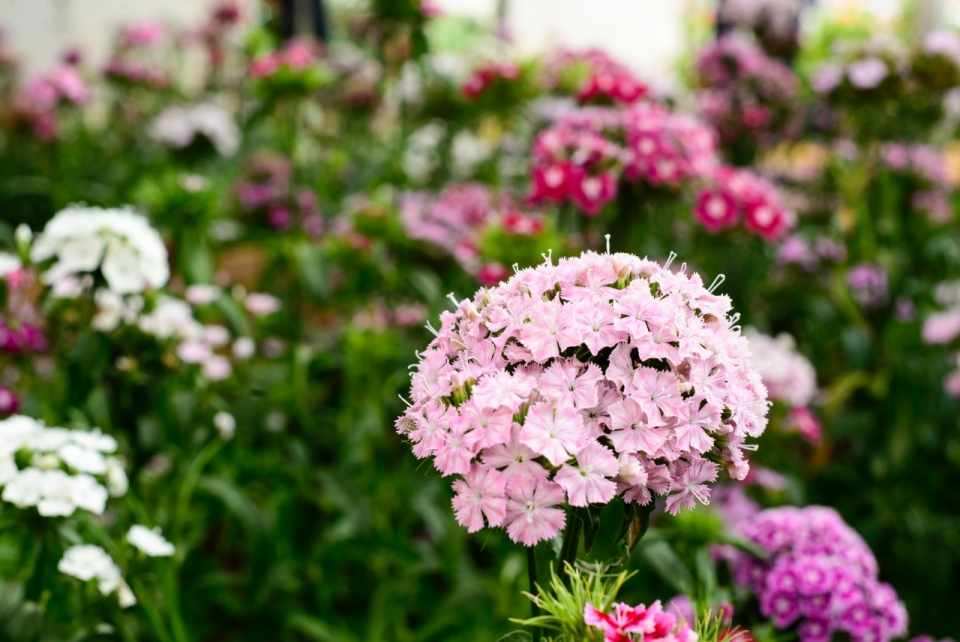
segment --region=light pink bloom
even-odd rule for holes
[[[609,410],[611,431],[609,437],[617,451],[626,453],[641,452],[653,456],[658,452],[669,435],[668,431],[656,429],[663,424],[658,418],[652,420],[644,413],[640,404],[632,398],[627,398],[612,405]]]
[[[485,377],[474,387],[472,399],[476,404],[478,408],[488,408],[495,409],[506,406],[513,413],[517,412],[522,404],[526,403],[536,384],[535,380],[523,374],[510,374],[505,371],[500,371]]]
[[[499,471],[481,466],[474,466],[465,475],[463,480],[458,480],[453,483],[453,489],[457,494],[452,501],[458,522],[472,532],[480,531],[484,526],[484,516],[489,527],[501,526],[506,514],[506,478]]]
[[[264,293],[251,293],[246,296],[244,302],[245,308],[252,314],[256,316],[265,316],[276,313],[280,308],[280,300],[276,297],[272,295]]]
[[[540,481],[520,476],[508,489],[505,522],[508,534],[513,541],[532,546],[540,541],[553,538],[565,525],[565,512],[556,506],[564,504],[564,490],[554,482]]]
[[[220,381],[229,377],[232,373],[232,367],[228,359],[222,356],[214,354],[202,363],[201,371],[204,377],[212,381]]]
[[[553,466],[559,466],[585,447],[587,439],[579,414],[572,406],[564,405],[559,407],[546,403],[539,403],[532,407],[528,413],[520,435],[520,442],[547,458]]]
[[[210,347],[206,343],[195,341],[185,341],[177,346],[176,352],[179,359],[185,363],[194,364],[206,362],[212,355]]]
[[[564,464],[554,479],[567,493],[568,501],[571,506],[586,506],[592,503],[606,504],[616,495],[616,483],[611,479],[618,474],[620,467],[612,451],[593,441],[576,455],[577,465]]]

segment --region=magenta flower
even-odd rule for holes
[[[745,439],[759,435],[766,425],[765,391],[750,363],[746,340],[730,326],[728,298],[708,293],[698,276],[672,272],[630,255],[588,254],[523,270],[491,289],[481,289],[473,299],[459,302],[455,311],[443,313],[436,338],[421,356],[411,380],[411,405],[397,423],[398,432],[410,439],[416,457],[431,457],[440,473],[455,476],[457,518],[466,528],[505,527],[510,538],[528,545],[554,536],[562,525],[565,506],[604,505],[620,494],[626,501],[648,504],[657,496],[667,497],[670,511],[709,501],[709,488],[722,468],[741,479],[750,469],[741,451]],[[501,522],[497,490],[501,478],[506,486],[506,514]],[[480,475],[481,470],[496,471],[498,475]]]
[[[787,507],[767,510],[744,517],[734,528],[736,533],[768,551],[770,558],[766,564],[745,553],[732,553],[731,564],[735,581],[750,588],[757,595],[762,612],[779,628],[797,626],[800,642],[819,642],[832,639],[834,632],[846,632],[852,639],[885,642],[905,635],[907,624],[906,610],[891,587],[878,581],[878,567],[872,553],[859,535],[847,526],[833,509],[814,506],[805,508]]]
[[[611,614],[606,614],[589,603],[584,608],[584,623],[604,632],[604,642],[630,642],[635,639],[640,639],[646,642],[695,642],[698,636],[686,622],[678,623],[675,614],[664,611],[658,599],[648,608],[641,604],[635,607],[631,607],[623,603],[615,603]],[[638,634],[636,638],[632,634]]]

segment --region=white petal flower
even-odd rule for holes
[[[88,274],[100,269],[110,289],[118,294],[137,293],[149,287],[157,288],[165,284],[169,277],[166,249],[160,236],[143,217],[128,209],[107,209],[74,205],[59,212],[48,223],[31,248],[31,259],[37,263],[56,257],[56,261],[43,275],[43,281],[65,292],[63,284],[75,275]]]
[[[81,474],[71,478],[71,499],[76,507],[97,515],[103,514],[106,504],[109,495],[107,489],[91,476],[86,474]]]
[[[76,509],[73,499],[73,478],[60,469],[43,471],[39,481],[40,500],[37,504],[37,508],[40,515],[48,517],[72,515]]]
[[[14,415],[0,421],[0,456],[12,456],[23,447],[31,434],[43,430],[43,425],[32,418],[21,415]]]
[[[0,497],[3,501],[11,503],[21,509],[34,506],[41,500],[40,483],[44,472],[34,467],[29,467],[19,472],[12,480],[7,483]]]
[[[223,440],[229,440],[233,438],[236,427],[236,421],[233,415],[224,411],[216,412],[212,422]]]
[[[152,529],[142,525],[134,525],[129,530],[126,537],[128,542],[145,554],[151,557],[167,557],[172,556],[175,552],[175,547],[161,535],[159,527]]]
[[[122,497],[127,493],[129,486],[129,481],[124,468],[118,459],[110,456],[107,460],[106,487],[111,497]]]
[[[19,470],[13,457],[0,455],[0,487],[6,484],[17,476],[19,472]]]
[[[191,144],[199,134],[206,137],[221,155],[230,156],[236,153],[240,144],[240,130],[227,112],[215,104],[209,103],[202,103],[189,107],[171,106],[164,110],[151,124],[147,132],[150,137],[172,148],[179,149],[184,148]]]
[[[57,452],[60,459],[70,468],[78,472],[96,475],[101,475],[107,473],[107,462],[103,455],[99,452],[71,442],[61,447]]]
[[[0,252],[0,278],[4,277],[22,268],[22,261],[16,256],[8,253]]]
[[[120,607],[125,608],[136,604],[136,599],[129,587],[123,579],[120,569],[104,549],[95,545],[82,544],[73,546],[66,550],[57,567],[60,572],[84,581],[96,580],[98,588],[103,595],[108,595],[116,593]]]

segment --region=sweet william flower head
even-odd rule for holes
[[[162,535],[159,528],[151,529],[145,526],[137,524],[131,527],[126,536],[127,541],[141,552],[150,557],[169,557],[173,555],[175,551],[175,546],[165,539]]]
[[[444,476],[456,476],[454,507],[458,520],[471,531],[502,526],[513,540],[529,545],[553,537],[564,525],[564,506],[604,505],[619,496],[647,505],[657,496],[665,497],[671,513],[709,500],[712,485],[722,468],[741,479],[750,469],[741,452],[747,439],[762,434],[766,423],[766,391],[751,362],[748,345],[728,317],[731,301],[706,289],[697,274],[678,273],[628,254],[586,254],[524,270],[442,314],[437,336],[420,358],[412,377],[410,408],[397,421],[398,431],[411,439],[415,456],[430,459]]]
[[[159,234],[150,225],[147,219],[129,209],[106,209],[81,205],[72,205],[57,213],[47,224],[30,249],[33,262],[55,261],[43,274],[44,282],[50,284],[81,274],[100,271],[110,289],[118,294],[138,293],[150,288],[158,288],[166,284],[169,274],[167,251]]]

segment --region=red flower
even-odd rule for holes
[[[573,186],[570,192],[570,197],[573,202],[588,215],[593,216],[598,215],[605,205],[611,201],[616,196],[617,188],[616,182],[612,174],[608,172],[597,175],[590,175],[580,171],[578,176],[572,177]]]

